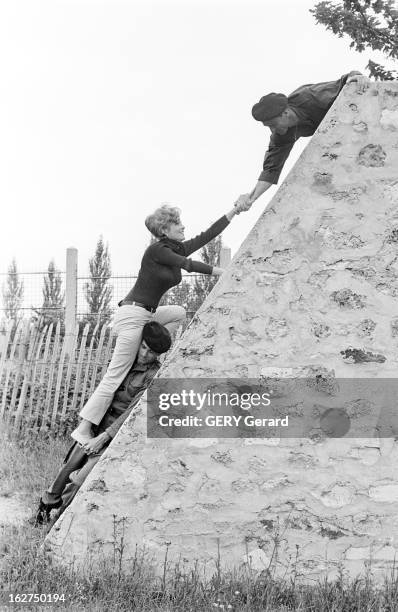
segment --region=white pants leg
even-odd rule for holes
[[[126,376],[134,361],[138,352],[142,337],[142,330],[145,324],[152,319],[152,314],[143,308],[131,305],[123,305],[117,310],[114,321],[114,330],[117,336],[116,343],[110,363],[104,376],[94,392],[80,412],[81,417],[95,424],[99,424],[111,403],[115,392]]]
[[[114,394],[124,379],[135,360],[142,340],[142,331],[145,324],[152,320],[166,326],[171,334],[184,322],[186,314],[183,307],[175,305],[158,307],[155,313],[153,314],[141,307],[130,305],[123,305],[117,310],[114,321],[114,330],[117,336],[116,343],[111,361],[103,378],[94,392],[80,412],[81,417],[95,424],[99,424],[111,404]]]
[[[172,334],[183,324],[186,318],[186,312],[184,308],[180,306],[176,305],[169,305],[165,306],[159,306],[151,319],[165,326],[169,331]]]

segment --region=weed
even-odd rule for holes
[[[44,527],[35,528],[29,524],[2,526],[0,547],[0,610],[6,602],[7,593],[65,593],[65,603],[44,606],[45,611],[126,612],[206,612],[211,610],[237,612],[288,612],[292,611],[369,612],[377,611],[392,612],[398,610],[398,577],[395,564],[381,585],[373,577],[371,560],[364,575],[350,580],[341,564],[336,579],[331,582],[327,577],[313,585],[301,584],[298,573],[299,548],[292,563],[290,578],[277,578],[275,570],[280,545],[286,530],[277,525],[272,536],[273,548],[269,566],[260,571],[253,569],[247,545],[246,552],[247,562],[242,567],[229,570],[223,569],[222,538],[218,540],[213,576],[205,575],[198,562],[188,567],[182,558],[172,565],[168,560],[169,543],[167,543],[162,567],[156,568],[146,550],[136,546],[134,556],[128,563],[125,558],[125,519],[114,516],[114,534],[113,555],[109,558],[97,558],[95,563],[86,563],[83,573],[72,564],[67,567],[59,565],[43,553],[41,548],[46,532]],[[0,436],[0,468],[3,493],[19,491],[24,493],[27,503],[39,498],[44,486],[49,484],[62,459],[70,441],[39,435],[27,442],[9,435],[3,430]],[[27,610],[26,604],[12,604],[12,611]]]

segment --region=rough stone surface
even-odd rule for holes
[[[398,82],[378,83],[364,95],[355,93],[355,85],[347,85],[300,158],[240,248],[234,259],[162,367],[163,377],[219,377],[300,376],[300,367],[322,372],[318,382],[328,393],[335,378],[396,378],[398,362]],[[146,438],[145,400],[136,421],[128,420],[71,505],[47,537],[46,544],[52,555],[67,565],[74,558],[79,564],[101,551],[113,555],[116,539],[123,537],[125,562],[134,557],[136,545],[145,547],[161,565],[167,545],[170,560],[181,558],[214,567],[219,542],[222,565],[240,565],[249,555],[260,570],[274,557],[283,572],[299,551],[296,568],[308,581],[330,572],[343,559],[352,575],[362,572],[371,552],[382,569],[392,564],[398,547],[398,509],[397,442],[392,439],[331,439],[316,433],[308,439],[263,439],[175,440]],[[351,419],[362,418],[372,408],[365,402],[349,400],[344,409]],[[278,555],[272,555],[278,534]]]

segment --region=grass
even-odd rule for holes
[[[295,578],[283,581],[274,578],[271,571],[256,573],[250,568],[228,572],[223,571],[220,555],[214,561],[214,575],[206,580],[197,567],[187,573],[178,563],[171,568],[167,560],[167,550],[163,566],[156,576],[147,554],[137,549],[135,558],[127,570],[121,571],[123,563],[123,548],[115,543],[115,556],[94,568],[88,567],[83,575],[74,569],[58,566],[42,554],[40,548],[45,535],[45,528],[35,528],[25,523],[19,526],[5,526],[0,534],[0,610],[28,610],[41,608],[30,604],[16,604],[6,607],[7,593],[65,593],[65,602],[40,607],[44,610],[100,611],[125,612],[129,611],[190,612],[220,611],[243,612],[284,612],[293,611],[334,612],[389,612],[398,611],[398,576],[394,570],[380,585],[373,580],[371,569],[361,578],[349,581],[342,567],[337,580],[332,582],[325,580],[311,586],[301,584]],[[0,434],[0,495],[10,495],[17,491],[23,493],[27,505],[34,508],[42,490],[53,478],[69,445],[68,440],[26,433],[22,436],[15,437],[3,430]]]
[[[13,435],[3,426],[0,432],[0,495],[10,495],[16,492],[22,492],[26,497],[26,504],[33,507],[36,505],[43,488],[47,487],[56,474],[70,445],[70,439],[64,438],[58,438],[25,430],[17,436]]]

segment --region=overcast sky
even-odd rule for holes
[[[164,201],[181,207],[187,238],[198,233],[229,209],[239,195],[252,189],[260,172],[269,132],[251,118],[251,107],[263,94],[273,91],[290,92],[301,84],[334,79],[352,69],[364,70],[369,54],[350,51],[347,39],[339,39],[317,24],[309,12],[315,0],[186,0],[182,1],[86,0],[4,0],[0,6],[0,123],[1,209],[0,272],[5,272],[14,255],[20,271],[43,270],[52,257],[59,268],[65,269],[65,248],[75,246],[79,251],[79,272],[84,273],[100,233],[109,244],[114,273],[136,273],[149,236],[144,224],[145,217]],[[253,206],[251,212],[236,218],[225,232],[223,241],[235,252],[269,200],[268,193]],[[303,138],[296,151],[308,142]]]

